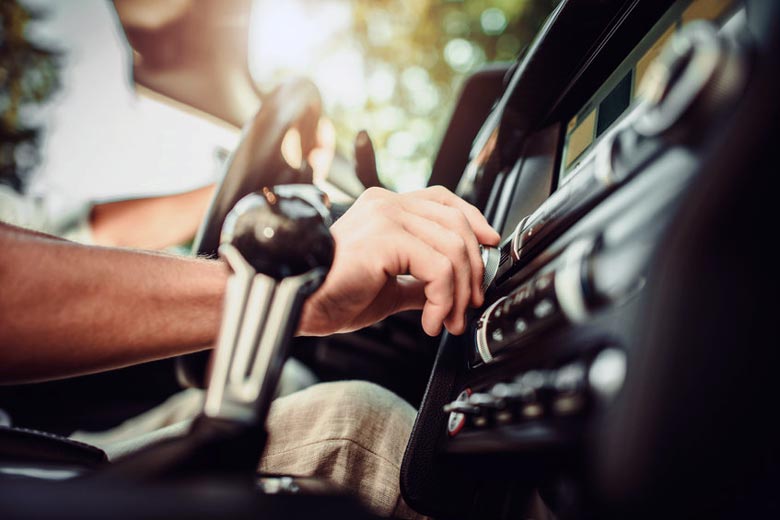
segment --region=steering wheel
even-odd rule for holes
[[[304,159],[315,146],[317,125],[322,113],[322,102],[318,89],[311,81],[299,78],[282,83],[264,99],[261,108],[243,130],[241,141],[227,163],[224,175],[215,193],[194,243],[193,252],[196,256],[216,257],[219,244],[219,237],[226,215],[242,197],[263,188],[281,184],[312,183],[312,171]],[[204,387],[206,368],[210,353],[206,351],[179,357],[176,362],[177,378],[181,384],[187,386]],[[291,165],[283,155],[282,143],[290,129],[296,129],[300,135],[301,165]]]

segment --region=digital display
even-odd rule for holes
[[[558,185],[562,184],[605,133],[628,112],[636,97],[639,86],[649,67],[678,29],[690,21],[703,19],[713,21],[721,20],[735,3],[735,0],[682,0],[675,3],[602,85],[597,91],[569,121],[566,128]]]
[[[582,117],[575,116],[570,122],[568,126],[567,145],[567,152],[565,164],[566,167],[571,166],[572,162],[580,156],[592,143],[595,137],[595,130],[596,110],[591,110],[588,114]]]
[[[632,100],[632,82],[634,70],[631,70],[624,76],[599,105],[598,115],[596,129],[596,135],[600,136],[624,113],[629,106]]]

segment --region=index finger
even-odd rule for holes
[[[487,220],[477,208],[456,195],[449,190],[441,186],[434,186],[412,193],[412,195],[416,195],[431,201],[458,209],[464,214],[476,236],[481,244],[495,246],[499,244],[500,240],[500,236],[490,225]]]

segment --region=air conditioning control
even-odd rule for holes
[[[492,363],[500,355],[511,350],[523,348],[536,335],[564,324],[579,324],[587,321],[593,313],[610,306],[622,305],[638,294],[644,287],[647,264],[653,253],[652,244],[631,238],[616,244],[606,244],[603,238],[597,236],[578,239],[569,244],[561,254],[519,286],[487,307],[476,322],[471,364]]]
[[[594,241],[589,239],[573,243],[551,267],[539,273],[504,297],[497,300],[484,311],[476,325],[475,344],[476,344],[475,361],[486,363],[490,363],[499,352],[516,344],[521,340],[548,328],[562,320],[581,321],[587,313],[583,283],[581,279],[582,266],[594,248]]]
[[[533,421],[552,419],[564,419],[581,415],[588,410],[592,395],[600,399],[603,385],[593,388],[591,379],[604,379],[604,373],[614,373],[614,366],[606,368],[605,363],[614,365],[615,349],[608,349],[607,356],[599,354],[590,369],[586,360],[573,361],[553,369],[528,370],[517,375],[509,381],[496,383],[479,391],[473,391],[469,388],[464,389],[456,399],[443,407],[443,411],[449,414],[447,425],[448,434],[453,438],[465,428],[474,431],[514,424],[526,424]],[[594,370],[599,373],[594,376]]]

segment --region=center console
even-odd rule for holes
[[[605,499],[597,475],[603,439],[615,422],[615,408],[631,375],[648,322],[646,295],[660,283],[650,274],[665,238],[680,223],[678,216],[690,192],[705,190],[715,179],[704,165],[719,151],[713,143],[739,112],[752,83],[761,35],[754,23],[761,6],[735,0],[621,1],[569,1],[561,2],[526,53],[508,70],[502,92],[474,139],[469,158],[459,172],[434,170],[431,182],[445,184],[481,209],[502,235],[500,248],[482,250],[486,268],[486,304],[471,315],[466,335],[444,337],[402,468],[402,485],[407,501],[422,512],[445,517],[503,518],[520,503],[527,505],[540,490],[548,507],[564,516],[576,516],[585,502]],[[664,374],[656,374],[658,384],[664,384]]]

